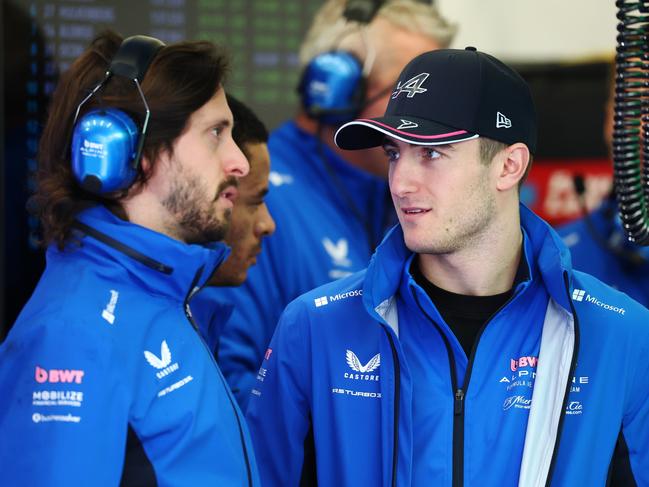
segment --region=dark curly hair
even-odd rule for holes
[[[135,183],[129,189],[107,195],[99,196],[84,191],[77,182],[71,170],[70,147],[74,116],[79,103],[103,78],[111,61],[123,39],[113,31],[105,31],[96,37],[88,47],[63,75],[53,95],[46,123],[40,141],[38,155],[37,188],[29,206],[39,217],[42,224],[44,245],[55,243],[62,249],[70,235],[71,225],[79,211],[94,204],[104,204],[121,217],[127,218],[119,201],[130,191],[137,191],[147,177],[140,167]],[[161,151],[172,151],[174,141],[182,134],[191,114],[207,103],[223,85],[229,66],[229,58],[225,51],[206,41],[188,41],[168,45],[159,50],[140,83],[151,113],[142,157],[154,164]],[[141,126],[145,113],[138,91],[132,81],[118,76],[113,76],[104,87],[83,106],[80,116],[94,108],[105,106],[121,109],[128,114]]]

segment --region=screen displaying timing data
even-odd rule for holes
[[[137,34],[151,35],[168,43],[184,40],[209,40],[225,47],[231,54],[233,66],[225,89],[250,105],[270,129],[294,115],[298,102],[295,89],[299,79],[298,48],[322,0],[36,0],[2,0],[2,73],[4,84],[4,145],[1,149],[4,181],[4,250],[2,258],[4,263],[3,310],[0,306],[0,340],[31,293],[44,267],[44,254],[38,247],[38,223],[25,209],[28,197],[34,187],[30,176],[36,168],[36,153],[49,99],[59,77],[83,51],[93,38],[104,29],[110,28],[125,37]]]
[[[124,36],[144,34],[159,38],[167,43],[188,39],[206,39],[225,46],[233,56],[233,69],[228,84],[230,91],[248,103],[260,113],[267,124],[272,127],[292,115],[296,104],[295,87],[299,78],[297,54],[301,40],[322,0],[84,0],[69,1],[25,0],[5,0],[6,10],[20,10],[30,23],[30,29],[13,32],[8,37],[14,42],[30,44],[42,35],[43,45],[33,44],[34,49],[42,48],[52,64],[42,67],[50,73],[65,71],[70,64],[84,49],[95,35],[105,28],[111,28]],[[2,31],[13,29],[5,20]],[[49,92],[53,85],[49,83],[41,88]]]

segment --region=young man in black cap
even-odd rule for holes
[[[384,117],[356,120],[342,126],[334,138],[339,147],[351,150],[382,146],[390,163],[389,184],[399,221],[376,251],[367,270],[309,292],[287,307],[267,351],[247,413],[262,477],[268,485],[297,485],[313,464],[320,485],[531,486],[604,485],[613,449],[620,432],[628,446],[629,460],[637,485],[649,485],[649,338],[649,312],[630,298],[571,268],[569,253],[553,230],[519,202],[519,190],[536,147],[535,111],[529,90],[521,76],[493,57],[470,48],[463,50],[439,50],[416,57],[402,71]]]

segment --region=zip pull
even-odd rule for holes
[[[464,400],[464,391],[461,389],[457,389],[455,393],[454,410],[455,415],[459,415],[463,414]]]
[[[186,317],[188,318],[188,320],[194,329],[198,331],[198,327],[195,322],[193,318],[193,314],[192,313],[188,302],[184,305]]]

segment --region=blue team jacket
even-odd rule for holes
[[[215,362],[193,324],[186,305],[194,289],[200,288],[227,253],[224,245],[218,244],[212,248],[184,244],[145,228],[120,220],[100,206],[84,211],[79,217],[78,231],[64,252],[52,246],[48,249],[46,269],[34,293],[0,348],[0,390],[4,399],[0,404],[0,482],[4,485],[71,485],[116,486],[122,480],[125,484],[173,486],[219,485],[259,485],[257,472],[245,422]]]
[[[649,311],[625,295],[587,275],[571,269],[569,254],[556,233],[544,222],[522,206],[523,250],[530,277],[517,285],[512,298],[485,325],[469,358],[424,291],[413,281],[408,269],[413,255],[405,248],[400,227],[395,227],[375,253],[367,270],[309,292],[291,303],[284,312],[259,371],[247,413],[261,476],[269,486],[298,486],[305,464],[314,454],[319,485],[362,486],[567,486],[571,485],[604,486],[617,437],[621,431],[628,445],[630,465],[638,485],[649,485]]]
[[[213,329],[222,328],[218,354],[220,366],[240,405],[244,409],[257,372],[280,315],[288,303],[300,295],[318,286],[361,270],[366,266],[373,250],[363,227],[355,218],[346,199],[351,197],[355,206],[369,221],[374,245],[379,243],[393,214],[386,181],[357,169],[342,159],[314,136],[301,130],[291,121],[272,132],[269,142],[271,160],[270,191],[267,197],[267,205],[277,225],[276,233],[263,241],[263,248],[256,265],[250,269],[245,284],[235,288],[222,288],[219,294],[234,307],[231,317],[221,326],[205,325]],[[203,316],[210,313],[198,307],[212,307],[206,295],[192,307]]]

